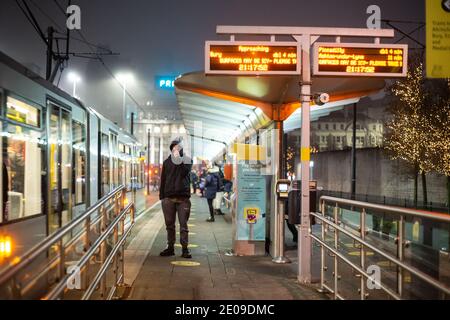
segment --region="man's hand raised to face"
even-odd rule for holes
[[[172,152],[173,156],[177,158],[180,157],[180,153],[181,147],[178,145],[177,145],[173,147]]]
[[[178,145],[175,145],[172,149],[171,158],[173,163],[177,165],[182,163],[182,159],[180,155],[180,152],[182,148]]]

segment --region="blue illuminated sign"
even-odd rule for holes
[[[174,82],[176,78],[175,76],[156,76],[155,79],[155,85],[157,89],[173,90],[174,88]]]

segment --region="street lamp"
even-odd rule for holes
[[[68,74],[68,78],[73,84],[73,91],[72,96],[76,98],[77,98],[76,93],[76,88],[77,82],[80,82],[81,80],[81,79],[75,72],[71,72]]]
[[[133,82],[134,78],[133,74],[129,73],[120,73],[116,75],[116,78],[122,86],[123,88],[123,126],[125,130],[126,118],[126,86]]]

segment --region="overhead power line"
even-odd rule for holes
[[[81,38],[83,43],[87,45],[91,51],[90,55],[91,54],[95,55],[96,59],[100,62],[109,75],[114,79],[125,92],[128,97],[135,103],[137,107],[141,109],[141,111],[145,112],[146,110],[141,107],[139,103],[134,97],[126,88],[116,77],[109,67],[105,62],[101,55],[94,49],[94,45],[86,39],[86,38],[81,31],[77,29],[76,31]],[[65,17],[66,13],[59,3],[55,0],[54,1],[55,3]]]

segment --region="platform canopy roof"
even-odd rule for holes
[[[192,136],[195,143],[201,143],[202,149],[201,155],[194,150],[194,155],[210,159],[217,155],[224,147],[249,130],[257,130],[266,126],[273,120],[285,120],[285,130],[292,130],[300,128],[301,120],[299,97],[299,76],[235,76],[207,75],[203,72],[194,72],[180,76],[175,82],[177,99],[186,130]],[[311,121],[315,120],[349,104],[358,102],[360,98],[377,93],[385,87],[385,81],[380,78],[361,78],[357,77],[349,78],[313,77],[311,93],[325,92],[330,95],[330,102],[322,106],[311,105]]]

